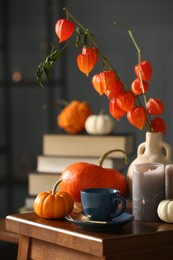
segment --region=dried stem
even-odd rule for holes
[[[97,44],[91,32],[86,28],[73,16],[66,7],[62,9],[65,11],[67,19],[69,17],[75,22],[79,29],[77,32],[78,33],[77,38],[80,40],[76,42],[76,46],[85,46],[87,38],[91,44],[98,50],[97,54],[100,58],[103,63],[103,66],[107,69],[113,71],[122,84],[127,88],[130,89],[122,80],[119,76],[117,72],[106,57],[105,57],[100,49]],[[46,74],[47,78],[49,78],[49,71],[52,67],[56,60],[59,59],[63,51],[70,43],[71,42],[67,42],[67,44],[60,50],[54,50],[54,45],[50,54],[51,55],[48,55],[44,62],[42,62],[38,68],[36,75],[37,79],[41,86],[43,86],[42,83],[42,78],[43,74]],[[144,102],[146,108],[147,110],[147,101],[144,88],[142,77],[140,64],[141,62],[141,51],[133,35],[131,30],[123,25],[117,22],[114,22],[114,24],[122,28],[127,31],[137,51],[138,56],[139,72],[139,78],[142,88],[142,94]],[[153,131],[150,125],[149,121],[151,121],[150,116],[147,112],[147,121],[145,125],[148,131],[152,132]],[[138,103],[142,106],[140,98],[136,96]],[[81,36],[83,40],[81,43]]]
[[[88,37],[89,41],[92,43],[95,48],[97,48],[98,52],[97,54],[98,54],[102,61],[106,66],[109,69],[113,71],[116,75],[118,79],[120,79],[118,74],[111,64],[106,57],[104,57],[93,36],[90,31],[81,24],[68,10],[67,8],[62,9],[66,12],[66,16],[67,14],[79,27],[80,28],[81,28]]]
[[[110,150],[102,155],[100,156],[98,165],[102,167],[104,161],[106,157],[110,154],[114,152],[120,152],[124,154],[125,164],[127,164],[128,160],[127,154],[122,150],[120,149],[114,149]]]
[[[144,86],[142,78],[141,70],[140,66],[141,60],[141,51],[133,35],[131,30],[123,25],[117,22],[114,22],[114,24],[122,28],[127,31],[137,51],[138,56],[138,60],[139,68],[140,68],[138,72],[139,72],[139,77],[140,83],[142,87],[142,94],[144,101],[145,107],[147,110],[147,101],[145,93]],[[147,130],[152,132],[152,129],[149,123],[147,122],[146,121],[146,126]],[[150,116],[149,113],[148,116]]]

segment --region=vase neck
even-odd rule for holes
[[[162,143],[162,134],[160,133],[153,133],[147,132],[146,135],[146,149],[149,149],[151,153],[156,152],[157,149],[156,149],[159,145],[161,141]]]
[[[163,138],[162,133],[158,132],[158,133],[147,132],[146,135],[146,142],[150,142],[154,143],[152,142],[157,143],[158,141],[162,141]]]

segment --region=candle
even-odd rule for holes
[[[165,199],[173,199],[173,164],[167,164],[165,167]]]
[[[159,202],[165,198],[165,177],[164,166],[163,164],[155,163],[147,163],[143,164],[133,165],[132,186],[132,202],[133,214],[136,220],[151,221],[158,221],[159,219],[157,212],[157,209]]]

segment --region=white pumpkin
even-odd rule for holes
[[[110,134],[113,130],[115,123],[112,117],[108,115],[104,114],[100,114],[96,115],[93,114],[88,117],[85,122],[85,129],[88,134],[99,135],[103,135]]]
[[[161,220],[166,222],[169,223],[173,223],[173,200],[169,200],[171,199],[167,200],[162,200],[159,204],[157,210],[158,215]]]

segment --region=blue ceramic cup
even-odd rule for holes
[[[81,201],[83,209],[84,214],[88,217],[89,220],[98,221],[109,221],[123,213],[126,208],[126,199],[120,196],[120,191],[116,189],[108,188],[89,188],[91,189],[87,189],[81,190]]]

